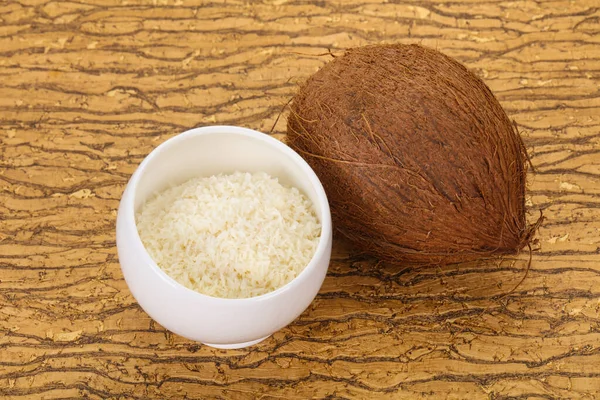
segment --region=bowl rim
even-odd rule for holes
[[[133,239],[142,250],[149,266],[165,282],[178,289],[182,289],[189,294],[212,301],[228,303],[255,301],[265,301],[278,296],[296,286],[309,275],[310,270],[314,270],[328,251],[329,244],[332,234],[331,212],[326,194],[321,182],[314,171],[300,155],[284,143],[267,134],[248,128],[230,125],[210,125],[189,129],[166,140],[153,149],[142,161],[132,175],[126,188],[132,194],[126,198],[124,196],[121,201],[125,202],[123,209],[131,218],[133,222]],[[321,208],[321,232],[316,250],[309,262],[296,277],[284,285],[270,292],[257,296],[241,298],[226,298],[207,295],[186,287],[171,277],[155,262],[146,249],[139,235],[135,215],[135,203],[137,186],[147,167],[160,153],[167,151],[176,143],[195,136],[213,135],[227,133],[260,141],[280,152],[284,153],[306,176],[317,195],[318,203],[313,206]],[[328,259],[327,268],[330,261]]]

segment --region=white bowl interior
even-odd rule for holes
[[[135,192],[134,205],[136,213],[147,199],[156,193],[192,178],[202,176],[206,177],[220,173],[247,172],[265,172],[279,179],[280,183],[298,188],[312,201],[318,219],[322,221],[323,210],[312,180],[308,176],[308,172],[289,149],[282,150],[283,144],[237,133],[227,131],[227,127],[223,127],[222,131],[192,135],[181,135],[165,143],[157,148],[152,156],[145,160]]]

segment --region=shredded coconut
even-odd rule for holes
[[[237,173],[195,178],[157,194],[146,202],[136,216],[138,232],[147,251],[160,268],[179,283],[191,289],[210,296],[228,298],[244,298],[258,296],[274,290],[293,280],[307,265],[316,251],[321,231],[321,227],[310,200],[296,188],[283,186],[277,179],[265,173]]]

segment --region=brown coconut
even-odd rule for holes
[[[466,261],[497,254],[515,253],[527,245],[532,235],[533,227],[528,227],[525,216],[526,150],[516,129],[497,100],[484,82],[455,60],[437,51],[417,45],[394,44],[370,46],[352,49],[328,63],[305,83],[293,99],[287,127],[289,144],[307,160],[322,181],[329,199],[335,228],[358,248],[385,261],[427,264],[441,264]]]

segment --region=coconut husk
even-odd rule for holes
[[[322,181],[329,199],[335,228],[352,242],[356,248],[388,262],[440,264],[468,261],[487,256],[517,252],[529,243],[535,227],[526,226],[525,189],[528,157],[518,131],[485,83],[461,64],[437,51],[417,45],[394,44],[355,48],[334,59],[306,81],[293,99],[287,127],[288,143],[306,159]]]

